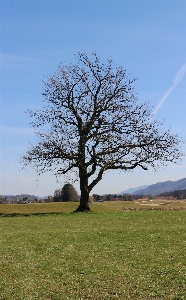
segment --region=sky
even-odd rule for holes
[[[0,195],[29,194],[38,196],[53,195],[55,190],[62,187],[66,182],[66,178],[61,177],[57,182],[53,174],[47,173],[39,177],[31,169],[23,170],[19,158],[24,154],[30,142],[34,144],[36,140],[29,126],[29,120],[24,112],[28,109],[37,109],[43,107],[43,99],[42,94],[43,82],[48,74],[53,74],[61,62],[67,64],[75,62],[75,56],[79,50],[88,54],[95,50],[103,61],[111,56],[115,64],[125,67],[130,76],[138,79],[135,83],[135,91],[140,102],[148,102],[154,107],[155,119],[165,121],[164,127],[179,135],[186,141],[186,20],[185,16],[186,8],[186,1],[174,0],[119,0],[60,0],[0,0],[0,91],[1,107],[0,124],[1,162]],[[108,172],[91,192],[97,194],[118,193],[127,189],[169,180],[176,180],[186,177],[186,158],[184,157],[181,165],[171,164],[155,173],[152,169],[145,171],[137,168],[131,173],[127,174],[123,172]],[[77,181],[74,185],[79,193],[79,185]],[[186,144],[182,150],[186,154]]]

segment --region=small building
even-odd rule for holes
[[[142,202],[145,201],[149,201],[149,198],[147,197],[143,198],[140,198],[137,200]]]

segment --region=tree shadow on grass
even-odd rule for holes
[[[26,217],[35,216],[39,216],[54,215],[60,215],[64,214],[63,215],[67,213],[61,212],[44,212],[42,213],[0,213],[0,217],[18,217],[22,216]]]

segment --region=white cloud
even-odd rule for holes
[[[0,125],[0,131],[5,133],[20,134],[30,135],[34,135],[34,130],[32,128],[22,127],[18,127],[6,126]]]

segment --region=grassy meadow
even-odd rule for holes
[[[15,205],[0,205],[0,300],[27,300],[36,299],[45,300],[72,299],[76,300],[85,299],[101,300],[106,299],[154,299],[177,300],[186,299],[186,211],[180,207],[185,208],[185,203],[169,203],[171,210],[156,210],[146,209],[139,203],[104,202],[91,204],[92,213],[69,213],[77,208],[77,203],[58,203]],[[161,208],[169,205],[164,203],[158,206]]]

